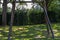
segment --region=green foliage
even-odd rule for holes
[[[0,12],[2,12],[2,8],[0,8]],[[1,13],[0,13],[1,14]]]
[[[14,0],[10,0],[11,4]]]
[[[38,13],[36,10],[34,11],[31,9],[28,14],[27,10],[23,11],[24,10],[17,10],[14,15],[14,24],[12,25],[24,25],[22,24],[27,25],[28,23],[31,24],[36,24],[45,23],[44,14],[44,13],[39,11]],[[53,11],[48,11],[48,13],[50,20],[52,23],[57,23],[55,22],[59,23],[60,21],[60,13],[56,13]],[[9,11],[7,14],[7,24],[10,25],[11,13]],[[2,15],[0,13],[0,22],[1,20],[0,24],[1,26],[2,22]],[[28,20],[29,18],[29,22]]]
[[[29,23],[36,24],[40,23],[44,23],[46,21],[44,19],[43,8],[41,12],[40,8],[39,10],[35,8],[30,8],[32,9],[26,9],[28,10],[24,9],[23,10],[21,9],[22,10],[18,9],[16,11],[14,21],[14,25],[17,25],[17,20],[20,20],[18,21],[19,23],[18,22],[19,26],[21,24],[22,26],[23,22],[22,24],[23,20],[25,21],[24,24],[27,24],[28,21],[27,21],[29,17]],[[54,1],[50,0],[52,1],[48,2],[49,3],[48,12],[49,17],[51,22],[53,23],[58,22],[60,22],[60,0],[52,0]],[[7,10],[7,20],[8,24],[7,22],[8,25],[10,23],[10,19],[11,13],[10,14],[9,10]],[[3,24],[1,23],[2,21],[1,17],[2,19],[2,8],[0,8],[0,21],[1,21],[0,24]],[[39,0],[36,2],[40,3]],[[22,3],[24,4],[19,4],[22,5],[27,3]],[[12,2],[14,0],[9,0]],[[40,5],[41,6],[42,5],[43,1]],[[23,6],[22,7],[23,9]],[[41,8],[42,8],[43,7],[41,7]]]
[[[50,5],[49,10],[52,11],[57,12],[55,13],[60,13],[60,7],[59,9],[60,5],[60,2],[57,0],[55,1],[53,1]]]

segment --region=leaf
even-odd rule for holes
[[[11,4],[14,0],[10,0]]]

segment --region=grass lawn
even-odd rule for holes
[[[38,25],[40,24],[36,25],[31,25],[19,26],[13,26],[12,30],[11,39],[14,40],[53,40],[51,37],[51,34],[50,37],[47,39],[48,34],[47,36],[47,32],[46,25],[42,24]],[[8,32],[10,32],[8,30],[9,26],[5,27],[1,27],[0,25],[0,40],[7,40],[8,36]],[[55,39],[54,40],[60,40],[60,23],[55,23],[57,24],[52,24],[53,32],[54,30]]]

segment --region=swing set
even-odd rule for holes
[[[40,2],[36,1],[36,3],[38,3],[43,2],[43,6],[42,7],[44,11],[45,18],[47,31],[47,32],[49,36],[51,32],[51,34],[53,39],[54,39],[54,34],[52,28],[48,15],[47,10],[48,12],[47,8],[48,10],[46,0],[42,0],[44,1],[38,1]],[[15,10],[15,3],[35,3],[35,1],[22,1],[18,0],[20,1],[13,0],[12,5],[11,18],[11,20],[9,30],[8,36],[8,40],[11,40],[10,36],[11,38],[11,36],[13,23]],[[9,1],[8,3],[10,3]],[[40,4],[40,6],[41,6],[41,5]]]

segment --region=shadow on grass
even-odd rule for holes
[[[19,26],[13,26],[12,30],[13,28],[11,36],[12,40],[49,40],[53,40],[51,37],[48,39],[47,39],[47,35],[46,26],[42,24],[40,25],[33,25],[21,26],[17,27]],[[0,28],[1,29],[0,32],[0,40],[7,40],[8,36],[8,30],[6,26],[6,29]],[[56,29],[56,26],[53,25],[54,30],[58,30],[53,32],[55,33],[55,39],[54,40],[60,40],[60,28],[59,31],[57,27]]]

